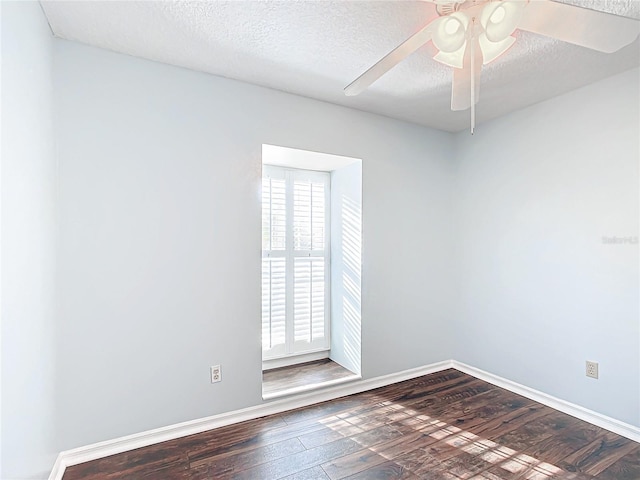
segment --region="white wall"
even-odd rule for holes
[[[330,358],[356,374],[361,372],[362,273],[362,161],[357,161],[351,164],[331,172],[331,353]]]
[[[1,244],[2,392],[2,469],[0,479],[45,478],[57,455],[57,446],[53,442],[54,420],[54,359],[53,348],[55,244],[55,164],[52,107],[52,34],[38,2],[2,2],[2,117]]]
[[[455,359],[640,427],[640,357],[638,244],[603,245],[602,236],[637,237],[639,214],[639,77],[636,69],[479,126],[473,138],[466,131],[456,135],[458,169],[456,177],[458,261],[457,278],[459,285]],[[585,360],[600,362],[600,380],[585,377]]]
[[[362,374],[365,379],[450,358],[450,305],[451,135],[361,112],[221,78],[56,40],[57,140],[59,144],[60,221],[57,377],[57,447],[63,449],[260,403],[261,399],[260,306],[260,202],[261,145],[265,143],[363,158]],[[222,365],[223,382],[209,384],[209,365]]]

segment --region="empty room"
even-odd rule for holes
[[[640,2],[636,0],[506,0],[336,1],[326,0],[1,1],[0,6],[0,342],[0,480],[331,479],[638,480],[640,476]]]

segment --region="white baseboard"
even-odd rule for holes
[[[66,467],[67,466],[64,461],[63,454],[65,452],[61,452],[57,457],[51,472],[49,476],[49,480],[62,480]]]
[[[452,360],[452,367],[462,372],[535,401],[559,411],[620,435],[632,440],[636,442],[640,442],[640,428],[620,421],[580,406],[527,387],[523,385],[476,368],[454,360]]]
[[[58,457],[48,480],[62,480],[66,467],[102,458],[127,451],[245,421],[351,395],[452,368],[550,407],[640,443],[640,428],[606,416],[498,376],[454,360],[449,360],[374,378],[355,381],[264,403],[256,406],[181,423],[61,452]]]
[[[48,480],[61,480],[67,467],[166,441],[206,431],[228,425],[315,404],[349,395],[355,394],[441,371],[452,367],[452,361],[444,361],[428,365],[370,379],[356,381],[294,396],[286,399],[280,399],[243,409],[194,420],[110,440],[60,452]]]

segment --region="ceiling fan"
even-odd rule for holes
[[[479,92],[481,67],[493,61],[507,51],[517,41],[513,34],[517,28],[602,52],[612,53],[633,42],[640,34],[640,22],[634,19],[549,0],[426,0],[435,4],[439,17],[429,23],[384,57],[344,89],[346,96],[358,95],[393,67],[430,40],[438,51],[434,60],[454,68],[452,86],[451,107],[453,111],[471,109],[471,134],[475,127],[475,106],[479,99]]]

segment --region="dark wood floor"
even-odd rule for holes
[[[263,384],[262,391],[265,396],[294,390],[319,388],[324,385],[332,384],[338,381],[345,381],[359,378],[359,376],[350,371],[329,359],[324,359],[297,365],[274,369],[263,372]]]
[[[446,371],[313,406],[217,429],[68,468],[63,480],[152,479],[166,480],[183,479],[317,480],[326,479],[429,479],[536,480],[561,479],[640,480],[640,444],[634,442],[454,370]]]

